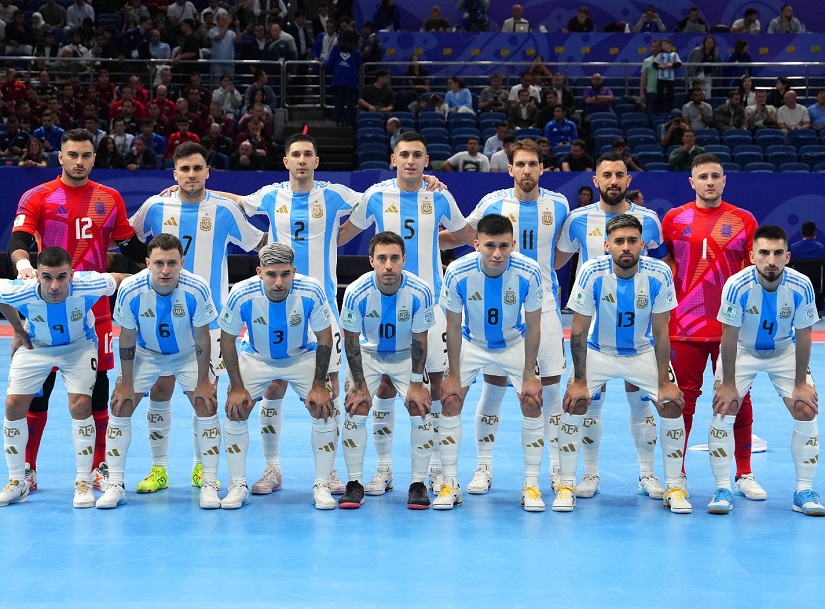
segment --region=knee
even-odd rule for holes
[[[442,402],[442,416],[460,416],[463,405],[463,399],[456,395],[448,395]]]
[[[69,407],[72,418],[78,420],[85,419],[91,416],[91,396],[74,394],[70,398],[69,403]]]
[[[25,396],[14,395],[10,395],[6,397],[5,408],[5,417],[10,421],[15,421],[25,418],[28,408],[28,400],[23,399]]]
[[[802,402],[797,401],[797,402],[793,404],[792,411],[792,415],[795,420],[802,421],[812,421],[817,417],[817,412],[812,408]]]
[[[679,406],[672,402],[667,402],[663,404],[657,404],[658,409],[659,413],[662,418],[675,419],[679,417],[683,413]]]

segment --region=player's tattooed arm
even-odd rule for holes
[[[413,334],[411,351],[412,369],[412,373],[417,374],[423,374],[426,361],[427,349],[427,333],[425,332],[418,334]]]
[[[359,386],[364,384],[365,380],[363,369],[363,363],[360,345],[360,333],[344,330],[344,338],[346,356],[353,382]]]
[[[134,360],[136,348],[134,347],[119,347],[119,353],[121,360]]]
[[[314,376],[314,384],[325,384],[327,378],[329,366],[331,359],[332,347],[333,341],[331,327],[326,328],[326,329],[316,332],[316,338],[317,342],[316,349],[316,364]]]

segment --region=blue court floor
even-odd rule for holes
[[[494,465],[494,486],[487,496],[464,495],[464,503],[451,512],[406,510],[409,467],[408,422],[399,406],[394,454],[395,490],[382,497],[370,498],[360,510],[316,511],[311,504],[312,470],[308,414],[290,391],[285,411],[282,456],[284,489],[236,511],[204,511],[198,508],[198,491],[189,486],[192,452],[191,411],[183,395],[175,397],[169,491],[139,496],[132,490],[150,467],[144,404],[134,418],[134,431],[126,475],[129,504],[112,511],[71,509],[74,471],[66,397],[59,379],[39,461],[39,488],[25,504],[0,508],[0,581],[4,590],[0,607],[173,607],[177,608],[304,607],[558,607],[571,608],[724,607],[774,608],[825,605],[825,521],[791,512],[794,474],[790,454],[791,418],[763,374],[754,386],[755,432],[768,442],[768,452],[753,455],[753,471],[770,495],[764,503],[738,498],[730,516],[711,516],[704,511],[714,487],[706,452],[689,451],[687,458],[693,515],[672,515],[659,502],[635,494],[637,469],[621,382],[611,382],[605,407],[601,467],[601,495],[580,500],[573,514],[552,513],[546,459],[541,482],[548,508],[544,513],[525,513],[519,503],[522,474],[520,416],[514,395],[507,395]],[[472,416],[480,390],[478,383],[469,394],[459,468],[462,486],[468,483],[475,465]],[[710,414],[710,396],[702,396],[691,444],[706,443]],[[253,423],[248,474],[251,485],[263,471],[260,442]],[[816,344],[811,369],[825,379],[825,344]],[[0,374],[8,373],[9,338],[0,340]],[[376,459],[370,445],[365,469],[369,471]],[[821,469],[814,487],[825,492]],[[337,465],[343,479],[346,469],[339,453]],[[222,456],[220,478],[228,480]]]

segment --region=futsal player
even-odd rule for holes
[[[25,449],[29,436],[26,414],[32,399],[54,367],[60,368],[68,394],[69,409],[72,419],[72,442],[75,455],[76,474],[73,504],[74,508],[89,508],[94,506],[91,471],[96,432],[91,403],[98,365],[98,340],[89,314],[101,297],[112,296],[123,276],[88,272],[73,273],[71,256],[63,248],[52,246],[42,250],[38,257],[37,279],[0,282],[0,301],[3,312],[17,332],[25,332],[24,346],[15,351],[10,364],[3,431],[6,462],[9,470],[9,481],[0,492],[0,506],[27,501],[30,489],[25,477]],[[25,330],[20,322],[18,311],[26,318]]]
[[[570,342],[574,368],[574,376],[565,393],[559,431],[560,480],[552,507],[554,511],[572,511],[576,503],[575,480],[585,418],[592,398],[608,380],[619,378],[631,383],[653,401],[660,415],[660,439],[664,460],[665,483],[664,506],[676,513],[689,513],[693,510],[681,482],[684,424],[680,411],[684,402],[682,394],[670,376],[668,322],[670,311],[677,305],[671,271],[664,262],[644,256],[643,226],[636,216],[628,213],[615,216],[607,222],[604,247],[608,255],[588,260],[581,268],[568,305],[574,312]]]
[[[115,321],[120,324],[119,352],[121,363],[121,380],[115,386],[111,399],[111,414],[106,444],[107,482],[104,493],[95,503],[98,509],[111,509],[127,502],[124,484],[124,471],[132,433],[131,418],[144,393],[150,389],[160,376],[172,374],[185,392],[198,416],[198,446],[203,468],[203,478],[200,493],[200,508],[213,509],[220,507],[216,486],[220,444],[220,428],[216,411],[217,403],[215,388],[209,377],[211,344],[209,325],[217,316],[207,281],[183,269],[183,247],[178,237],[162,233],[151,240],[147,247],[146,269],[124,281],[116,297]]]
[[[491,213],[478,221],[475,243],[476,252],[464,256],[451,263],[446,273],[440,303],[447,311],[448,374],[442,385],[443,405],[438,434],[445,480],[433,504],[433,509],[452,509],[463,501],[457,479],[457,462],[462,433],[461,412],[470,384],[482,369],[494,363],[504,372],[518,394],[523,417],[521,435],[525,464],[521,501],[526,511],[545,511],[538,480],[544,445],[544,425],[541,412],[542,386],[536,374],[544,298],[541,269],[535,261],[514,251],[513,226],[507,217]]]
[[[825,516],[825,507],[812,487],[818,463],[818,395],[809,369],[812,327],[819,319],[812,284],[806,276],[785,266],[790,259],[786,232],[779,227],[767,224],[756,229],[749,257],[753,265],[738,272],[725,281],[717,320],[722,324],[721,357],[716,373],[713,416],[708,437],[711,467],[716,481],[716,491],[707,509],[713,514],[728,514],[733,508],[730,473],[734,449],[734,421],[742,396],[746,395],[759,371],[765,371],[793,417],[791,451],[796,473],[796,487],[792,504],[792,510],[813,516]]]
[[[404,241],[398,234],[387,231],[375,235],[369,243],[369,261],[374,270],[363,275],[347,287],[344,297],[341,316],[349,372],[345,408],[347,413],[342,432],[342,448],[349,478],[345,493],[338,501],[341,508],[359,508],[364,501],[363,470],[367,437],[367,422],[371,401],[384,375],[388,376],[407,407],[411,426],[412,482],[409,488],[407,506],[411,509],[427,509],[430,505],[425,481],[434,443],[432,420],[428,417],[432,399],[423,381],[424,366],[427,350],[428,331],[434,324],[434,298],[431,287],[404,268],[406,258]]]
[[[327,378],[332,349],[331,311],[321,284],[309,277],[296,274],[293,249],[282,243],[270,243],[261,249],[257,275],[235,285],[219,317],[223,355],[230,381],[224,428],[227,461],[231,477],[228,494],[219,505],[224,509],[238,509],[250,500],[245,476],[249,439],[247,420],[256,400],[263,394],[273,378],[287,381],[304,401],[312,419],[311,443],[315,461],[315,477],[313,489],[313,504],[320,510],[334,509],[337,505],[330,492],[329,480],[334,463],[337,429],[333,414],[333,405]],[[247,331],[238,354],[236,340],[245,327]]]

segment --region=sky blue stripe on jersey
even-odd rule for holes
[[[270,325],[270,343],[268,351],[271,358],[278,359],[287,357],[288,345],[288,332],[284,329],[277,328]],[[270,301],[269,306],[269,320],[282,320],[286,321],[286,305],[288,298],[283,301],[276,303]]]
[[[310,192],[304,193],[298,193],[292,192],[292,201],[289,208],[290,212],[290,225],[292,232],[291,246],[295,254],[295,265],[303,274],[309,269],[310,263],[310,257],[313,253],[308,246],[307,238],[309,229],[309,198]],[[271,195],[275,196],[278,191],[274,191]],[[325,258],[328,251],[324,251]],[[318,251],[313,254],[318,256]]]
[[[181,214],[178,232],[184,249],[184,257],[193,254],[197,251],[197,241],[199,232],[198,225],[199,206],[186,204],[181,204]],[[190,261],[184,263],[184,268],[190,272],[194,272],[194,256],[192,256]]]
[[[617,315],[616,344],[617,350],[620,355],[631,355],[636,354],[635,341],[635,310],[634,306],[635,298],[635,283],[634,278],[626,279],[621,279],[617,277]]]
[[[69,321],[67,314],[66,307],[61,303],[56,305],[52,304],[47,304],[47,320],[49,324],[51,339],[51,344],[55,346],[58,345],[68,344],[70,337],[68,332],[69,328]]]
[[[396,352],[397,344],[396,345],[397,328],[396,323],[397,319],[396,302],[397,293],[391,296],[380,294],[381,316],[381,325],[379,329],[379,337],[378,352]]]
[[[171,323],[157,323],[155,330],[156,337],[162,353],[177,353],[179,350],[174,334]],[[162,296],[158,294],[156,298],[156,309],[155,313],[158,320],[165,319],[172,320],[172,304],[170,296]]]
[[[502,276],[495,278],[487,277],[484,283],[484,290],[483,301],[486,308],[485,315],[484,338],[490,348],[502,348],[506,346],[502,331],[503,302],[502,298],[503,286]]]
[[[768,292],[763,289],[762,300],[762,305],[760,315],[760,322],[755,341],[755,348],[758,350],[774,350],[776,347],[775,339],[777,328],[778,311],[777,310],[777,292]]]
[[[406,254],[406,259],[405,268],[414,274],[420,275],[419,263],[420,259],[420,240],[419,235],[420,227],[418,222],[419,214],[419,192],[410,192],[400,191],[400,203],[401,235],[405,242]],[[380,214],[377,219],[381,217]]]
[[[598,277],[593,281],[593,295],[595,310],[594,319],[592,320],[593,326],[588,342],[588,346],[596,350],[599,350],[598,339],[600,332],[601,315],[599,315],[599,307],[601,306],[602,290],[604,282],[604,276]],[[576,281],[581,285],[585,285],[585,283],[580,279]]]

